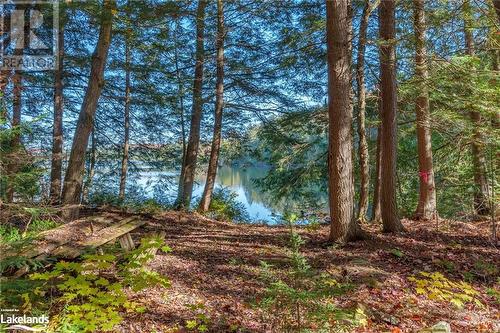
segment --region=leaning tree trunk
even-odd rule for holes
[[[369,0],[366,0],[363,10],[359,31],[359,37],[357,54],[356,77],[357,81],[358,109],[358,116],[357,129],[359,141],[360,184],[360,193],[358,215],[358,220],[361,222],[366,222],[366,216],[368,207],[369,185],[370,174],[369,169],[369,160],[368,145],[366,135],[365,121],[366,101],[365,74],[364,75],[365,54],[368,24],[370,15],[374,9],[378,6],[378,0],[371,4],[370,4]]]
[[[486,160],[484,150],[484,141],[482,137],[480,129],[482,122],[481,112],[470,110],[469,113],[472,122],[473,130],[473,136],[471,145],[471,149],[473,169],[474,184],[475,188],[474,192],[473,205],[475,213],[479,215],[488,215],[490,211],[488,200],[488,183],[486,173]],[[463,8],[464,14],[464,33],[466,50],[466,54],[471,57],[475,55],[473,38],[472,15],[469,1],[465,0]]]
[[[22,73],[18,71],[14,73],[13,80],[13,111],[11,124],[13,129],[16,131],[11,139],[10,148],[11,151],[9,159],[7,163],[7,173],[8,179],[6,191],[6,202],[12,202],[14,198],[15,187],[13,181],[17,172],[20,162],[20,154],[19,154],[21,142],[19,128],[21,121],[22,99]]]
[[[395,45],[395,0],[385,0],[381,2],[379,9],[379,30],[381,42],[380,49],[381,101],[382,120],[381,163],[381,212],[384,232],[395,232],[403,230],[403,226],[398,217],[396,197],[396,164],[397,142],[397,129],[396,125],[397,105]]]
[[[57,67],[54,74],[54,95],[53,104],[54,108],[53,125],[52,157],[51,164],[50,189],[50,203],[55,204],[60,203],[61,195],[62,169],[63,153],[63,105],[64,101],[63,90],[63,78],[64,40],[64,23],[59,27],[58,36],[58,52]]]
[[[191,199],[196,169],[197,159],[200,137],[200,129],[202,114],[203,103],[202,94],[204,55],[204,37],[205,15],[205,8],[207,4],[207,0],[199,0],[198,5],[196,19],[197,40],[196,45],[196,59],[193,88],[193,97],[191,121],[189,138],[180,179],[179,184],[178,198],[177,201],[180,208],[189,207]]]
[[[125,197],[126,181],[128,165],[129,153],[129,138],[130,116],[130,42],[129,33],[127,30],[125,38],[125,94],[124,117],[124,136],[123,151],[121,169],[120,183],[119,188],[119,197],[122,201]]]
[[[428,76],[425,41],[426,26],[425,17],[424,0],[414,0],[414,24],[416,51],[415,60],[415,75],[417,80],[419,95],[416,101],[416,119],[417,140],[419,171],[419,198],[415,216],[418,219],[423,219],[428,220],[437,217],[435,183],[434,178],[431,137],[428,90],[427,86]]]
[[[216,89],[216,99],[214,121],[214,130],[206,182],[200,203],[199,208],[202,211],[208,211],[211,202],[217,171],[221,139],[221,133],[223,113],[224,61],[224,40],[225,36],[224,25],[224,21],[223,4],[222,0],[217,0],[217,63],[216,74],[217,78]]]
[[[361,234],[361,230],[354,217],[354,197],[352,151],[352,135],[351,131],[352,121],[351,78],[351,52],[349,36],[352,30],[350,12],[351,1],[330,1],[326,0],[327,14],[327,48],[328,70],[328,93],[329,135],[328,168],[329,202],[331,219],[330,240],[343,243],[358,238]]]
[[[67,205],[72,205],[64,212],[64,217],[71,220],[77,217],[79,212],[78,205],[81,200],[81,195],[84,170],[86,148],[88,144],[89,136],[93,126],[95,113],[97,105],[104,83],[104,71],[111,39],[113,10],[115,6],[115,0],[104,0],[103,6],[102,21],[96,48],[92,57],[91,70],[88,86],[81,109],[76,129],[64,182],[62,197],[62,202]]]

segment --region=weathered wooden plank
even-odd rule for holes
[[[36,240],[31,244],[21,249],[9,249],[0,253],[0,260],[10,257],[16,256],[20,256],[28,258],[32,258],[41,255],[48,254],[56,248],[71,242],[76,242],[84,240],[90,236],[107,227],[116,223],[115,225],[123,225],[135,219],[137,217],[130,217],[117,222],[113,221],[113,216],[108,216],[104,217],[98,217],[82,220],[76,220],[52,229],[39,233],[40,238]]]
[[[66,244],[57,248],[51,252],[53,256],[58,256],[68,258],[75,258],[77,257],[86,250],[98,247],[127,233],[145,224],[147,222],[143,220],[134,220],[124,224],[117,224],[101,230],[97,235],[92,236],[85,240],[72,244]]]
[[[130,251],[134,249],[135,247],[135,245],[131,236],[130,233],[127,233],[117,238],[119,239],[120,246],[126,251]]]

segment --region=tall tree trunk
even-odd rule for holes
[[[179,111],[181,123],[182,149],[182,157],[181,162],[183,166],[186,152],[186,133],[185,128],[184,105],[184,89],[182,81],[181,74],[179,66],[179,50],[178,42],[177,38],[179,34],[179,27],[180,29],[179,19],[176,19],[176,27],[174,35],[174,41],[175,47],[174,58],[175,64],[176,76],[178,87]]]
[[[91,134],[91,148],[89,160],[89,169],[86,181],[83,188],[83,202],[88,202],[88,198],[93,179],[95,172],[96,155],[97,151],[96,144],[96,134],[95,136],[96,127],[94,123]]]
[[[395,44],[395,0],[385,0],[381,2],[379,9],[379,30],[381,42],[380,49],[381,97],[382,124],[381,159],[381,212],[384,232],[395,232],[403,230],[403,226],[398,217],[396,197],[396,165],[397,143],[397,128],[396,124],[397,106],[396,73]]]
[[[426,31],[424,0],[414,0],[414,26],[416,47],[415,64],[415,73],[417,80],[419,95],[416,100],[416,119],[417,140],[419,171],[419,199],[415,215],[417,219],[432,219],[437,216],[435,186],[432,155],[431,138],[428,89],[427,85],[428,75],[426,46],[425,45],[426,39],[425,35]]]
[[[214,120],[214,130],[206,182],[205,185],[199,208],[202,211],[208,211],[210,205],[216,177],[217,171],[221,139],[221,133],[223,113],[224,63],[224,40],[225,36],[224,25],[224,21],[223,4],[222,0],[217,0],[217,54],[217,59],[216,74],[217,78],[216,89],[216,96]]]
[[[120,183],[119,190],[119,197],[122,201],[125,197],[126,181],[128,165],[129,153],[129,138],[130,116],[130,42],[129,33],[127,30],[125,38],[125,94],[124,117],[124,136],[123,151],[121,169]]]
[[[7,87],[10,75],[10,71],[5,70],[1,70],[3,71],[0,71],[0,122],[2,121],[6,121],[8,117],[7,112],[7,108],[5,102],[5,95],[6,87]]]
[[[366,43],[369,18],[371,13],[378,5],[378,0],[377,0],[372,4],[370,4],[369,0],[366,0],[363,10],[359,31],[359,35],[356,70],[358,105],[358,116],[357,129],[359,140],[359,147],[360,179],[360,192],[358,216],[358,220],[361,222],[366,222],[366,215],[368,207],[369,185],[370,174],[369,171],[369,160],[368,145],[366,135],[365,121],[366,99],[365,77],[364,72]]]
[[[11,75],[11,71],[9,70],[0,70],[0,91],[2,99],[5,97],[5,93],[7,85],[8,85],[9,79]]]
[[[88,144],[89,136],[93,126],[95,113],[97,105],[104,83],[104,71],[111,39],[112,21],[112,11],[116,5],[115,0],[104,0],[103,6],[102,19],[97,45],[92,57],[91,70],[88,86],[81,109],[76,129],[64,182],[62,197],[62,202],[67,205],[77,205],[80,203],[85,159],[85,152]],[[77,218],[79,211],[78,206],[69,208],[65,211],[64,218],[71,219]]]
[[[373,199],[372,208],[372,215],[371,222],[378,224],[382,222],[380,197],[381,189],[381,147],[382,149],[381,142],[382,137],[381,135],[382,127],[379,123],[377,130],[376,153],[376,164],[375,179]],[[380,109],[379,112],[380,115]]]
[[[52,154],[51,168],[50,185],[50,201],[53,205],[59,203],[61,198],[62,167],[63,151],[63,107],[64,103],[63,88],[63,73],[64,67],[63,63],[64,59],[64,23],[62,23],[59,28],[58,35],[58,59],[57,68],[54,74],[54,94],[53,105],[54,109],[53,122],[53,131]],[[64,21],[64,15],[60,18]]]
[[[475,188],[474,192],[473,205],[475,213],[479,215],[488,215],[490,211],[488,200],[488,183],[486,173],[486,160],[484,150],[484,142],[480,130],[482,119],[480,112],[471,110],[469,112],[473,128],[473,136],[471,146],[472,161],[473,165],[474,184]],[[464,17],[464,32],[466,51],[466,55],[473,57],[475,54],[474,48],[472,20],[473,21],[472,13],[469,0],[465,0],[463,5]]]
[[[13,78],[13,110],[11,126],[17,131],[13,136],[11,140],[11,152],[7,167],[7,171],[9,180],[7,184],[6,193],[6,202],[12,202],[14,198],[14,194],[15,190],[13,180],[17,171],[20,161],[20,157],[19,152],[21,143],[21,139],[19,131],[19,127],[21,122],[22,98],[22,73],[19,71],[15,71]]]
[[[5,91],[9,81],[12,71],[10,70],[0,70],[0,90],[1,98],[2,102],[0,106],[0,112],[2,112],[1,116],[5,118],[7,117],[6,114],[6,108],[3,102],[5,95]],[[0,24],[0,36],[4,36],[4,24]],[[7,19],[4,17],[2,17],[2,19]]]
[[[326,0],[327,14],[327,48],[328,70],[328,91],[329,137],[328,164],[329,184],[329,200],[331,220],[330,240],[343,243],[358,238],[361,234],[361,230],[354,217],[354,197],[352,151],[352,134],[351,130],[352,122],[351,78],[350,43],[349,34],[350,36],[352,28],[350,16],[351,2],[338,0],[332,1]]]
[[[201,122],[203,105],[202,94],[204,55],[204,37],[205,15],[205,8],[207,4],[207,0],[199,0],[198,5],[196,19],[197,40],[196,43],[196,59],[193,88],[193,97],[192,112],[189,138],[183,165],[183,169],[181,172],[181,178],[179,182],[178,205],[183,208],[189,207],[191,199],[196,169],[197,159],[200,137],[200,126]]]

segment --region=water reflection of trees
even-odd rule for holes
[[[264,178],[270,169],[261,167],[238,168],[234,167],[224,166],[219,168],[218,173],[218,181],[220,185],[234,189],[241,188],[249,204],[257,203],[263,205],[276,212],[299,211],[307,211],[314,206],[325,207],[327,199],[326,193],[318,193],[317,198],[321,199],[311,203],[295,198],[284,198],[278,199],[271,193],[263,190],[256,184],[255,180]]]

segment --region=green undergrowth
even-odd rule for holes
[[[22,231],[19,227],[8,224],[0,224],[0,238],[3,244],[10,245],[14,245],[24,239],[31,239],[35,238],[41,232],[57,227],[59,224],[52,220],[35,220],[28,224],[26,229]]]
[[[54,228],[58,226],[58,223],[50,219],[31,219],[22,227],[6,223],[4,224],[0,224],[0,238],[3,251],[8,251],[13,253],[21,251],[24,248],[31,245],[35,239],[37,239],[40,233]],[[36,259],[26,258],[22,256],[10,256],[0,260],[0,273],[4,273],[8,270],[17,270],[26,266],[31,271],[41,268],[47,263],[47,259]]]
[[[3,308],[16,308],[27,314],[42,313],[47,315],[51,318],[45,332],[77,333],[82,332],[113,331],[127,313],[142,313],[147,311],[147,305],[129,299],[128,290],[136,292],[146,288],[158,286],[164,288],[170,287],[170,281],[164,276],[147,268],[147,263],[154,257],[152,253],[159,249],[165,252],[169,252],[170,248],[164,244],[163,239],[157,236],[144,237],[137,248],[120,256],[107,253],[85,254],[80,261],[58,261],[50,270],[32,274],[26,279],[2,280],[2,296],[0,303]]]
[[[130,213],[136,213],[140,214],[153,215],[158,214],[166,210],[172,209],[171,205],[161,203],[154,199],[134,198],[128,198],[124,199],[120,198],[116,194],[105,192],[98,192],[94,193],[90,196],[88,204],[94,206],[108,206],[112,207],[126,211]]]
[[[480,300],[480,293],[469,284],[463,281],[454,281],[449,279],[439,272],[427,273],[429,272],[420,272],[418,276],[412,276],[407,279],[414,283],[416,293],[425,297],[431,300],[448,302],[459,308],[463,308],[465,304],[470,303],[480,307],[484,306]]]
[[[227,188],[219,187],[214,189],[208,212],[205,214],[209,217],[218,220],[237,222],[248,222],[250,219],[245,207],[242,203],[238,201],[237,194],[231,191]]]
[[[294,224],[297,219],[294,214],[287,217],[289,227],[288,266],[283,273],[266,262],[261,262],[261,278],[266,286],[264,293],[260,297],[256,304],[263,312],[276,331],[283,332],[348,332],[357,326],[364,326],[368,321],[362,308],[352,309],[339,308],[335,303],[336,298],[352,290],[354,286],[348,283],[339,282],[329,274],[320,272],[311,267],[307,259],[302,253],[300,248],[305,242],[295,230]]]

